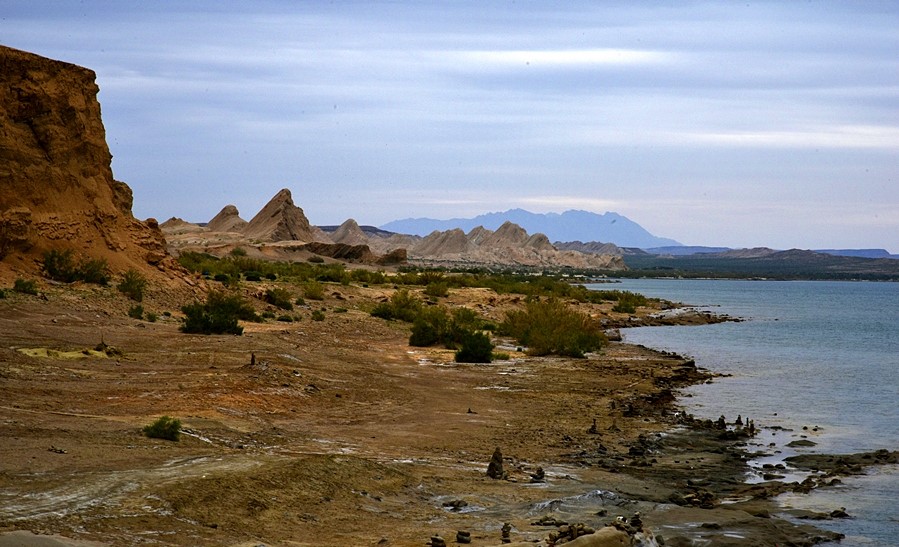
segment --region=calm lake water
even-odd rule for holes
[[[723,414],[731,421],[739,414],[754,419],[757,425],[768,428],[776,425],[791,431],[776,433],[766,428],[759,440],[759,448],[773,452],[771,456],[752,463],[757,466],[800,452],[849,453],[881,449],[899,450],[899,283],[801,281],[679,280],[641,279],[591,286],[598,289],[623,289],[680,302],[718,313],[741,317],[745,322],[689,327],[647,327],[624,330],[624,340],[693,357],[699,366],[731,376],[685,390],[682,404],[695,415],[714,419]],[[840,545],[878,547],[899,545],[899,466],[873,468],[866,476],[846,479],[841,486],[816,491],[809,495],[786,495],[778,498],[783,506],[822,511],[845,507],[853,519],[814,523],[848,535]],[[784,444],[804,437],[817,444],[809,448],[790,449]],[[769,442],[777,443],[776,448],[767,448]]]

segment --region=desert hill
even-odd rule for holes
[[[139,221],[132,215],[132,192],[126,184],[115,180],[111,168],[111,158],[102,121],[95,73],[89,69],[6,47],[0,47],[0,160],[0,276],[38,272],[43,254],[49,250],[71,250],[84,258],[105,259],[114,273],[133,268],[146,272],[164,272],[166,278],[184,273],[166,251],[164,238],[155,220]]]
[[[249,223],[240,217],[238,209],[233,205],[228,204],[216,216],[207,223],[206,228],[211,231],[220,232],[243,232]]]
[[[282,189],[252,218],[243,230],[244,235],[248,238],[264,241],[292,241],[311,242],[316,240],[315,232],[312,227],[302,209],[294,204],[290,190]]]
[[[429,265],[457,266],[476,265],[490,265],[536,267],[566,267],[582,269],[626,269],[620,256],[587,254],[577,251],[557,250],[544,234],[529,235],[522,227],[507,221],[494,232],[481,226],[476,227],[467,234],[458,228],[445,231],[435,231],[414,245],[409,252],[409,260]]]

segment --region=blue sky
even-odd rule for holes
[[[6,1],[0,12],[0,43],[95,69],[115,177],[133,188],[135,216],[207,221],[226,204],[234,204],[248,220],[280,189],[286,186],[314,224],[337,224],[348,218],[375,225],[410,216],[449,218],[519,207],[538,212],[578,209],[624,214],[657,235],[691,244],[781,248],[882,247],[899,254],[899,2],[328,2]]]

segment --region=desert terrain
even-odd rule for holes
[[[39,296],[10,293],[0,301],[0,401],[0,462],[0,530],[23,530],[110,545],[425,545],[435,533],[451,543],[459,530],[470,532],[471,545],[498,545],[506,522],[515,541],[542,541],[558,527],[531,524],[544,517],[598,528],[639,511],[646,526],[673,546],[708,540],[718,545],[755,545],[760,533],[776,538],[806,537],[808,532],[779,519],[761,518],[768,510],[721,502],[737,488],[744,464],[741,449],[685,422],[673,396],[677,387],[713,378],[683,358],[613,341],[586,359],[528,356],[506,340],[495,340],[510,358],[487,364],[455,364],[452,351],[408,346],[409,324],[372,317],[366,310],[395,289],[332,284],[314,310],[325,310],[325,321],[312,321],[310,309],[297,308],[298,322],[245,323],[243,336],[180,333],[178,307],[165,290],[150,290],[144,307],[159,314],[155,323],[127,317],[130,301],[112,287],[44,285]],[[522,299],[482,289],[458,289],[444,299],[447,306],[467,306],[496,321]],[[604,317],[610,325],[652,323],[664,304],[655,302],[632,316],[610,312],[610,304],[579,304],[582,311]],[[181,419],[184,431],[178,442],[146,438],[140,429],[163,414]],[[485,474],[494,449],[502,450],[506,478],[497,480]],[[716,319],[687,312],[679,319],[689,323]],[[683,522],[720,523],[692,529]],[[544,482],[530,481],[543,468]]]

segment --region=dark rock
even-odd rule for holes
[[[494,479],[501,479],[505,477],[505,473],[503,469],[503,457],[500,448],[496,448],[488,465],[487,476]]]

